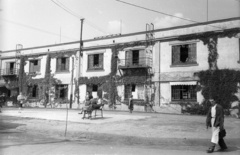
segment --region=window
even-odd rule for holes
[[[6,73],[4,74],[9,75],[16,74],[16,63],[14,62],[7,62],[6,65],[6,72],[5,70]]]
[[[68,85],[62,84],[60,85],[56,85],[55,90],[55,96],[58,100],[59,98],[62,99],[67,99],[68,97]]]
[[[97,92],[98,90],[98,85],[92,85],[92,91]]]
[[[29,63],[30,63],[29,65],[30,69],[29,67],[29,72],[32,73],[40,72],[40,60],[30,60]]]
[[[133,50],[132,53],[132,61],[133,65],[138,65],[139,63],[139,50]]]
[[[197,99],[196,94],[196,85],[175,85],[177,86],[172,86],[172,101],[187,100],[193,100],[195,101]]]
[[[125,99],[129,99],[132,94],[132,93],[136,91],[136,85],[134,84],[127,84],[126,86],[125,84],[124,97]]]
[[[173,65],[190,64],[197,63],[196,60],[196,43],[192,44],[178,45],[172,46],[172,63]]]
[[[57,62],[56,71],[59,72],[65,71],[69,71],[69,57],[60,57],[62,58],[57,58]]]
[[[91,55],[88,55],[88,69],[90,70],[103,69],[103,54],[95,54]]]
[[[38,86],[36,85],[32,85],[34,86],[28,86],[28,93],[30,98],[38,98],[38,94],[39,90],[38,92]]]
[[[135,92],[136,86],[135,84],[132,84],[132,92]]]

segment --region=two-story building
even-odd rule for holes
[[[18,82],[20,65],[19,59],[22,55],[26,57],[26,62],[24,66],[24,72],[33,79],[46,79],[48,73],[51,73],[51,77],[57,83],[51,83],[51,91],[46,92],[45,89],[35,82],[29,83],[28,92],[29,97],[38,98],[43,91],[48,94],[50,98],[56,98],[69,99],[72,93],[75,101],[72,107],[77,107],[77,95],[75,91],[78,87],[80,94],[80,103],[85,100],[85,96],[87,91],[91,92],[95,98],[98,95],[108,98],[109,102],[114,102],[116,108],[126,110],[126,103],[131,95],[136,99],[143,102],[139,105],[149,103],[153,104],[154,111],[181,113],[181,108],[178,103],[187,102],[201,104],[204,99],[201,93],[196,91],[199,78],[193,74],[196,72],[209,69],[209,48],[204,39],[209,38],[209,34],[217,34],[218,38],[217,47],[218,57],[217,64],[219,69],[225,68],[239,70],[240,66],[239,32],[240,18],[234,18],[195,24],[181,26],[133,33],[129,34],[122,34],[99,37],[93,39],[83,40],[83,45],[80,55],[79,50],[79,42],[74,42],[63,44],[50,45],[30,48],[25,48],[1,52],[1,77],[3,77],[1,91],[6,92],[10,96],[18,94],[19,88]],[[143,106],[137,106],[136,110],[144,110]],[[153,37],[148,38],[149,34]],[[240,98],[239,92],[238,97]]]

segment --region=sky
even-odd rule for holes
[[[69,42],[75,41],[79,41],[80,37],[80,19],[84,17],[83,28],[83,40],[101,36],[105,36],[111,34],[124,34],[138,32],[146,30],[146,24],[154,23],[155,29],[163,28],[209,21],[236,17],[240,17],[240,0],[0,0],[0,51],[12,50],[16,49],[16,44],[22,44],[24,48]]]

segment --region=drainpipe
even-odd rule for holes
[[[160,66],[161,61],[160,57],[161,59],[160,53],[161,55],[161,45],[159,40],[159,62],[158,60],[159,64],[159,106],[161,105],[160,100],[161,102],[160,98],[161,100],[161,92],[160,88],[161,90],[160,81],[160,76],[161,72],[160,71],[161,71]]]

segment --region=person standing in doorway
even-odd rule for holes
[[[224,112],[222,106],[218,104],[213,100],[215,99],[209,99],[209,100],[211,103],[211,107],[208,112],[206,122],[207,130],[209,126],[210,127],[212,128],[212,134],[211,141],[212,145],[211,146],[207,151],[207,153],[211,153],[214,152],[215,147],[218,143],[220,147],[221,148],[220,151],[223,151],[227,149],[227,147],[225,143],[223,138],[225,135],[223,136],[218,133],[223,133],[221,132],[225,131],[224,126]]]
[[[132,112],[134,108],[133,101],[133,95],[131,95],[130,99],[129,97],[129,101],[128,108],[130,113],[132,113]]]
[[[19,111],[17,112],[21,113],[22,108],[23,104],[26,99],[26,98],[22,93],[21,91],[17,97],[17,99],[19,107]]]

